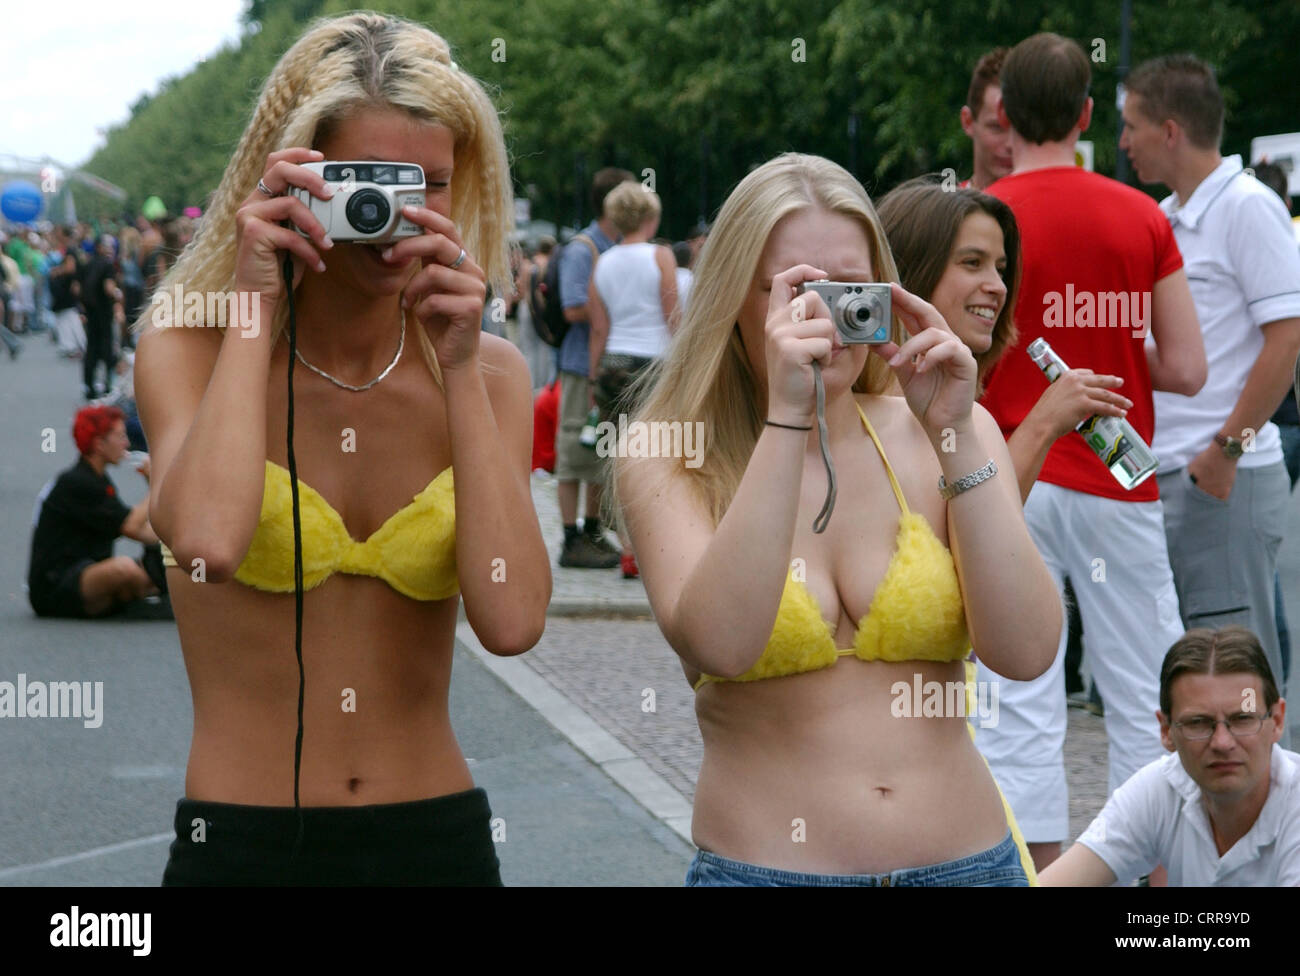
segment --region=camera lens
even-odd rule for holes
[[[856,289],[854,293],[845,292],[835,306],[837,328],[847,342],[863,342],[870,341],[884,323],[884,310],[878,297],[870,292],[864,293]]]
[[[352,195],[347,204],[345,212],[348,221],[354,230],[366,234],[375,234],[387,226],[391,215],[391,208],[386,197],[378,190],[368,188],[363,189]]]

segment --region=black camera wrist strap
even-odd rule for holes
[[[819,443],[828,478],[827,495],[821,510],[814,520],[813,531],[819,535],[825,531],[835,504],[837,491],[836,474],[829,450],[829,436],[825,416],[825,392],[820,361],[814,360],[811,364],[814,372],[816,395],[816,408]]]

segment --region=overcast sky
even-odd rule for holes
[[[47,7],[39,3],[6,8],[0,28],[5,38],[5,54],[0,63],[0,152],[38,159],[47,155],[68,166],[82,163],[104,142],[100,131],[128,118],[130,105],[144,92],[155,92],[163,78],[185,73],[200,60],[239,36],[239,19],[245,0],[120,0],[116,2],[67,0]]]

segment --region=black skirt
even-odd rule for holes
[[[176,836],[163,877],[163,886],[362,885],[501,886],[501,878],[490,826],[491,814],[485,790],[475,790],[414,802],[356,807],[301,807],[303,831],[299,842],[299,818],[293,807],[268,807],[179,800],[175,816]]]

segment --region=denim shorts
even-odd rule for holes
[[[882,874],[836,875],[794,872],[748,864],[703,851],[698,851],[687,872],[685,886],[753,886],[906,887],[991,886],[1029,887],[1017,847],[1009,831],[1003,841],[994,847],[973,855],[937,864],[915,868],[905,868]]]

